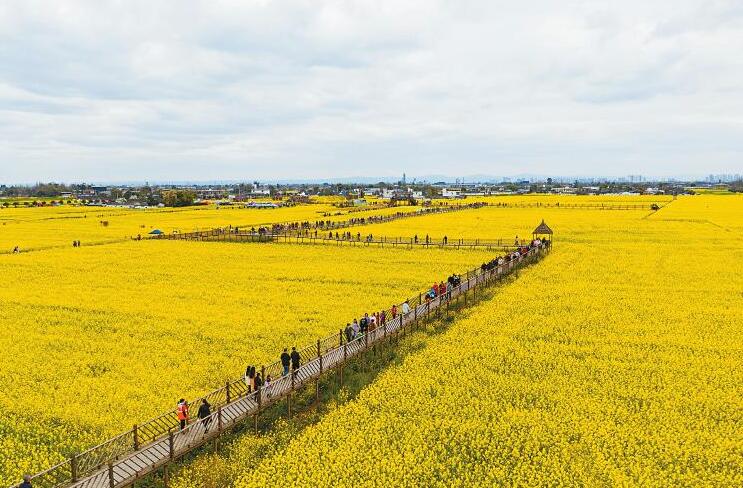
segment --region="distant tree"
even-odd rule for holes
[[[163,202],[166,207],[179,207],[191,205],[193,204],[196,198],[196,194],[194,192],[187,190],[171,190],[163,192]]]

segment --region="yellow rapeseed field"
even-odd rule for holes
[[[0,486],[17,480],[25,472],[35,472],[172,407],[179,397],[193,398],[241,375],[248,363],[259,365],[275,361],[283,347],[309,345],[316,339],[338,331],[350,318],[388,306],[453,272],[471,268],[484,260],[485,253],[418,250],[167,241],[133,241],[96,246],[0,255],[3,285],[0,289],[0,349],[5,353],[0,372]]]
[[[528,270],[463,315],[441,336],[419,336],[403,364],[388,368],[355,399],[336,409],[295,437],[274,438],[275,446],[248,436],[235,442],[224,458],[210,456],[185,469],[175,486],[338,486],[628,486],[743,486],[743,273],[743,197],[696,196],[681,198],[656,214],[630,211],[554,210],[545,211],[492,209],[409,220],[407,231],[442,233],[455,229],[464,235],[514,233],[520,223],[544,217],[556,231],[554,250],[546,260]],[[398,222],[373,227],[397,227]]]
[[[145,236],[156,228],[168,234],[174,231],[187,232],[231,225],[244,228],[282,222],[328,220],[335,221],[377,215],[387,215],[398,212],[414,212],[420,207],[402,206],[391,208],[338,208],[328,204],[311,204],[271,209],[251,209],[210,205],[201,207],[146,209],[65,206],[36,208],[0,208],[0,254],[7,253],[17,246],[23,251],[72,246],[72,240],[80,240],[83,246],[127,240],[139,234]]]

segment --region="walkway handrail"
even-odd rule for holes
[[[174,240],[197,240],[208,241],[213,240],[235,242],[254,242],[264,243],[273,242],[317,244],[335,244],[340,245],[363,246],[373,245],[411,248],[415,247],[436,248],[479,248],[511,250],[528,245],[530,240],[522,239],[517,242],[510,238],[486,239],[470,239],[464,238],[452,239],[447,236],[446,240],[440,237],[436,238],[417,237],[395,237],[378,235],[369,239],[369,236],[363,236],[359,240],[358,235],[352,235],[350,239],[341,235],[332,237],[325,233],[305,235],[300,232],[266,233],[250,232],[233,232],[211,229],[213,230],[173,235],[167,238]]]
[[[671,201],[661,201],[660,204],[656,202],[645,204],[632,204],[610,203],[562,203],[556,202],[552,203],[534,202],[508,202],[488,203],[488,207],[515,208],[548,208],[571,209],[586,209],[609,210],[652,210],[654,205],[658,205],[659,209]]]
[[[494,276],[506,274],[529,258],[550,250],[551,244],[545,240],[543,246],[530,248],[527,253],[489,269],[477,268],[468,271],[458,286],[449,293],[440,294],[429,301],[424,301],[425,291],[399,304],[397,316],[367,332],[368,340],[362,335],[349,342],[344,336],[343,330],[318,341],[312,345],[299,349],[302,364],[297,373],[282,377],[283,369],[279,360],[261,368],[263,380],[269,374],[276,379],[264,393],[270,398],[278,399],[286,390],[288,380],[294,374],[293,390],[297,386],[318,375],[315,367],[322,357],[323,370],[333,368],[338,362],[339,351],[344,351],[344,358],[354,355],[380,339],[382,335],[401,328],[410,322],[411,315],[416,318],[438,308],[442,304]],[[74,484],[88,477],[105,477],[105,485],[92,484],[87,481],[84,486],[122,486],[116,478],[113,466],[126,456],[144,449],[157,447],[167,440],[171,448],[170,456],[178,456],[202,444],[188,437],[201,422],[194,422],[184,430],[173,434],[180,426],[176,414],[174,410],[164,413],[54,466],[33,476],[34,487],[51,488],[66,486],[83,486]],[[240,377],[190,403],[196,407],[206,398],[215,410],[210,417],[215,418],[221,408],[241,404],[242,413],[227,423],[223,417],[218,424],[228,427],[249,415],[261,405],[260,391],[248,393],[244,378]],[[179,440],[187,440],[184,452],[173,452],[174,435]],[[403,317],[401,305],[405,302],[409,303],[411,311]],[[189,411],[189,420],[196,419],[197,407]],[[279,391],[279,396],[270,395],[273,390]],[[207,440],[213,438],[214,434],[203,437]],[[153,468],[164,463],[151,463]],[[388,317],[392,317],[391,310],[386,310]],[[364,347],[360,348],[362,338]]]
[[[424,207],[412,212],[400,212],[390,215],[375,215],[364,217],[353,218],[350,220],[337,220],[339,221],[319,219],[313,222],[306,220],[302,222],[296,221],[275,222],[262,224],[257,224],[258,226],[277,227],[299,224],[307,224],[302,230],[306,229],[327,231],[351,227],[384,223],[400,219],[418,217],[442,213],[447,213],[465,210],[482,208],[488,206],[488,204],[479,202],[449,206]],[[255,225],[238,225],[213,228],[202,231],[197,230],[187,234],[196,234],[206,232],[227,232],[235,228],[242,228],[255,227]],[[151,238],[172,239],[181,234],[180,232],[175,234],[162,234],[149,237]]]

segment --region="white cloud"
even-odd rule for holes
[[[0,181],[271,178],[448,173],[501,175],[530,172],[553,174],[695,174],[742,171],[743,107],[743,9],[737,1],[680,0],[601,2],[536,0],[532,2],[478,1],[342,1],[338,0],[118,2],[84,1],[40,2],[26,0],[0,3]]]

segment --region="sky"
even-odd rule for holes
[[[441,174],[453,176],[538,174],[560,176],[668,176],[743,172],[743,3],[739,0],[504,1],[496,0],[414,0],[66,1],[3,0],[0,4],[0,184],[46,181],[80,182],[305,179]]]

